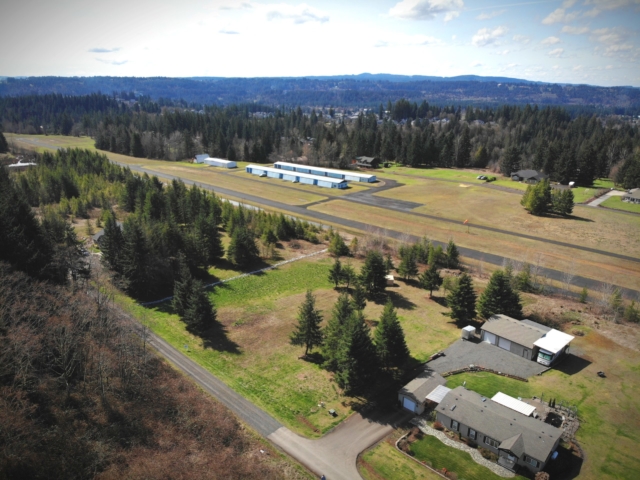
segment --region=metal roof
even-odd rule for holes
[[[507,395],[501,392],[497,392],[491,400],[497,403],[520,413],[526,416],[531,416],[536,409],[535,407],[528,404],[517,399]]]
[[[451,389],[443,385],[439,385],[426,396],[426,399],[432,401],[439,404],[442,400]]]
[[[426,370],[418,375],[418,376],[406,385],[400,390],[400,394],[404,395],[411,398],[421,404],[425,401],[428,394],[434,390],[438,385],[442,385],[447,382],[441,375],[431,370]]]
[[[247,166],[246,169],[259,170],[266,172],[279,173],[277,174],[304,178],[308,178],[316,180],[335,184],[339,184],[346,183],[346,180],[342,179],[335,178],[315,175],[309,174],[293,171],[257,165],[252,164]]]
[[[532,349],[535,341],[542,337],[546,332],[545,327],[530,321],[526,323],[512,318],[505,315],[493,315],[486,323],[482,325],[481,329],[518,344]]]
[[[552,329],[535,342],[534,345],[542,349],[554,354],[560,351],[572,341],[575,337],[560,331]]]
[[[320,167],[284,162],[275,162],[274,165],[290,166],[296,168],[300,168],[313,170],[330,173],[338,173],[343,175],[347,175],[362,178],[368,178],[375,177],[375,175],[367,174],[363,174],[352,171],[350,171]]]

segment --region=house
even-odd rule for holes
[[[640,203],[640,189],[635,189],[633,192],[623,196],[623,201],[624,201],[637,204]]]
[[[193,159],[193,163],[200,164],[205,163],[205,160],[209,158],[210,158],[208,154],[197,154]]]
[[[537,183],[542,180],[548,179],[548,175],[542,173],[535,170],[520,170],[511,174],[511,179],[515,181],[522,181],[526,183]]]
[[[568,351],[569,343],[575,338],[572,336],[530,320],[519,320],[503,315],[493,315],[481,328],[481,338],[483,342],[489,343],[526,359],[538,362],[544,365],[551,365]]]
[[[459,433],[461,437],[467,438],[498,455],[498,463],[509,470],[515,470],[516,466],[523,466],[535,473],[543,469],[558,446],[563,431],[534,417],[526,415],[493,400],[460,386],[448,392],[436,408],[436,418],[445,428]]]
[[[442,397],[434,396],[431,400],[427,397],[436,391],[441,392],[447,393],[449,389],[443,386],[447,381],[439,374],[431,370],[426,370],[419,375],[400,390],[398,394],[398,399],[403,408],[412,412],[418,415],[422,414],[428,401],[433,401],[437,404]]]
[[[359,167],[370,168],[379,168],[381,162],[379,158],[373,157],[359,156],[354,159],[354,163]]]

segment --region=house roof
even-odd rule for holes
[[[515,398],[507,395],[501,392],[497,392],[492,398],[492,401],[511,409],[526,416],[531,416],[536,409],[535,407]]]
[[[636,190],[629,194],[625,195],[624,194],[624,198],[629,198],[640,199],[640,189],[636,189]]]
[[[435,389],[430,392],[426,397],[426,399],[436,403],[440,403],[447,393],[451,392],[451,389],[443,385],[438,385]]]
[[[367,164],[372,164],[375,160],[379,161],[380,160],[376,157],[358,156],[360,157],[356,157],[356,159],[358,163]]]
[[[540,461],[546,460],[562,434],[561,430],[532,417],[520,415],[508,408],[461,386],[454,389],[447,394],[437,408],[438,412],[500,442],[500,448],[504,448],[509,450],[520,457],[524,453]]]
[[[546,327],[531,321],[525,323],[519,320],[514,319],[505,315],[494,315],[480,328],[483,330],[521,345],[532,349],[535,342],[547,332]]]
[[[526,180],[527,179],[533,179],[531,178],[539,179],[543,179],[548,178],[548,175],[542,173],[535,170],[520,170],[512,173],[511,176],[517,175],[517,176]]]
[[[401,389],[399,393],[413,399],[415,401],[422,404],[426,401],[427,395],[434,391],[435,388],[446,383],[446,380],[440,375],[434,371],[430,370],[425,370]]]
[[[555,354],[567,346],[575,337],[560,331],[552,329],[544,335],[533,344],[541,349],[542,349]]]

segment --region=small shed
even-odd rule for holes
[[[395,284],[395,280],[393,275],[386,275],[385,277],[387,286],[394,286]]]
[[[471,326],[467,326],[462,329],[461,334],[461,338],[467,340],[469,340],[475,337],[476,330],[475,327]]]
[[[445,384],[446,380],[439,374],[431,370],[426,370],[419,375],[401,389],[398,393],[398,398],[400,403],[404,409],[419,415],[423,413],[429,396],[436,388]]]

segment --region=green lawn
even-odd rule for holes
[[[612,180],[606,179],[596,179],[591,187],[580,187],[573,189],[575,203],[583,203],[592,198],[599,189],[607,189],[616,187],[615,186]]]
[[[622,201],[622,197],[618,196],[613,196],[604,201],[601,206],[619,210],[636,213],[640,213],[640,204],[636,204]]]
[[[484,183],[483,179],[478,181],[477,176],[482,174],[487,175],[498,176],[496,175],[477,172],[471,172],[457,169],[435,168],[415,168],[395,165],[381,170],[382,174],[398,174],[409,175],[428,178],[462,181],[470,183]]]
[[[426,435],[423,438],[411,444],[411,450],[418,460],[425,462],[434,468],[440,470],[444,468],[457,474],[458,479],[479,480],[504,480],[503,478],[495,474],[487,468],[479,464],[472,459],[469,453],[458,450],[447,446],[434,436]],[[517,475],[516,479],[524,479]]]
[[[407,458],[392,445],[386,441],[381,443],[374,448],[365,452],[359,464],[359,471],[365,480],[438,480],[442,478],[427,468]]]

